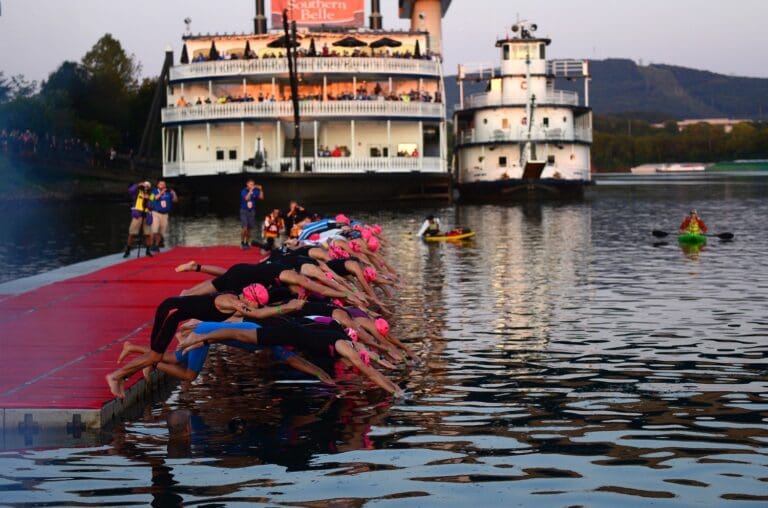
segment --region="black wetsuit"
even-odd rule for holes
[[[234,311],[225,314],[216,308],[215,300],[221,293],[214,294],[191,296],[179,296],[167,298],[157,308],[152,331],[150,344],[152,351],[161,354],[165,352],[173,338],[177,328],[180,323],[189,319],[196,319],[206,322],[219,322],[224,321],[233,315]]]
[[[299,320],[294,320],[283,318],[274,318],[272,319],[258,321],[262,326],[257,332],[258,344],[262,346],[290,346],[316,353],[330,353],[335,356],[335,344],[337,340],[349,340],[342,327],[335,322],[329,325],[322,325],[304,317]]]
[[[302,265],[307,264],[311,264],[317,266],[319,265],[318,261],[306,256],[295,255],[297,256],[291,256],[283,257],[276,261],[268,261],[269,264],[274,263],[280,264],[295,270],[298,271],[300,270]]]
[[[280,284],[279,276],[282,272],[292,268],[280,262],[268,262],[270,263],[248,264],[237,264],[232,266],[222,275],[213,279],[211,282],[217,291],[239,293],[247,286],[255,283],[259,283],[267,287]]]

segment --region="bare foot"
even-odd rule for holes
[[[192,260],[188,262],[177,266],[175,269],[176,272],[182,272],[195,271],[197,266],[197,263],[193,260]]]
[[[125,398],[124,384],[124,380],[120,379],[116,379],[112,374],[108,374],[105,378],[109,386],[111,393],[116,397],[121,399]]]
[[[124,342],[122,350],[117,360],[117,363],[120,364],[127,355],[131,353],[130,349],[133,345],[129,342]]]
[[[151,382],[152,372],[154,370],[152,366],[149,366],[142,369],[142,373],[144,378],[147,382]]]

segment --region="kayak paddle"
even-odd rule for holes
[[[734,234],[730,232],[723,232],[725,233],[713,234],[707,234],[704,236],[711,237],[716,237],[722,240],[731,240],[734,238]],[[664,231],[658,230],[653,230],[652,235],[658,238],[662,238],[666,237],[670,234]]]

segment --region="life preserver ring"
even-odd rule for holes
[[[528,88],[527,83],[527,81],[521,81],[521,82],[520,86],[522,90],[526,90]]]

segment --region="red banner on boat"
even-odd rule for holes
[[[289,21],[296,21],[297,26],[308,27],[318,27],[322,25],[330,26],[359,27],[364,26],[364,0],[272,0],[272,27],[278,29],[283,28],[283,10],[287,8]]]

